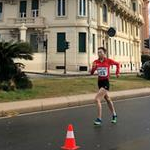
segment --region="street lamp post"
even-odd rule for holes
[[[66,48],[64,51],[64,74],[66,74]]]
[[[66,62],[66,50],[69,49],[70,45],[70,42],[69,42],[65,40],[64,43],[64,73],[65,75],[67,71],[65,70],[67,69]]]

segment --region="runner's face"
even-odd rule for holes
[[[99,48],[98,53],[99,58],[104,58],[105,54],[103,50],[101,48],[100,50]]]

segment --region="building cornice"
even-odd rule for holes
[[[3,2],[7,4],[9,4],[13,5],[17,4],[17,0],[0,0]],[[51,0],[40,0],[40,3],[46,3],[50,1]]]
[[[118,0],[98,0],[96,1],[102,3],[100,4],[107,3],[108,6],[110,11],[115,12],[116,12],[116,14],[121,16],[122,17],[126,20],[135,24],[139,26],[141,26],[145,23],[144,22],[143,16],[138,13],[137,13],[133,11],[128,7],[124,1]]]
[[[9,4],[13,5],[17,4],[17,0],[2,0],[2,2],[6,3],[4,4]]]

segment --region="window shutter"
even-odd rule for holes
[[[23,13],[24,12],[25,14],[27,6],[27,1],[20,1],[20,12]]]
[[[36,10],[39,9],[39,4],[38,0],[32,0],[32,10]]]
[[[79,52],[86,52],[86,33],[79,33]]]
[[[64,52],[64,45],[65,37],[65,33],[57,33],[57,52]]]
[[[3,5],[2,1],[1,3],[0,1],[0,13],[2,13]]]

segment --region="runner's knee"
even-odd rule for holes
[[[106,92],[104,88],[101,88],[95,98],[95,101],[98,103],[100,103]]]
[[[104,89],[103,87],[99,89],[99,93],[105,94],[106,93],[106,89]]]
[[[95,98],[95,102],[97,103],[101,103],[101,96],[98,96],[98,94]]]
[[[104,97],[106,101],[108,104],[112,102],[109,96],[105,95]]]

